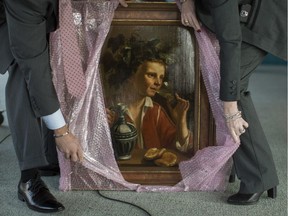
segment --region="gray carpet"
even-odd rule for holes
[[[263,194],[258,204],[250,206],[235,206],[226,204],[226,198],[238,190],[239,180],[229,185],[226,191],[222,193],[216,192],[198,192],[158,193],[146,192],[142,193],[122,191],[101,191],[105,196],[130,202],[140,206],[147,210],[152,216],[213,216],[239,216],[251,215],[254,216],[268,216],[272,215],[279,216],[287,216],[287,72],[287,67],[263,67],[259,68],[251,80],[250,89],[264,129],[271,146],[278,172],[280,181],[278,189],[278,197],[275,199],[268,198],[266,194]],[[66,211],[53,215],[84,215],[114,216],[129,215],[148,215],[142,211],[130,205],[108,200],[102,197],[95,191],[78,191],[62,192],[58,190],[58,177],[48,177],[43,178],[53,193],[66,207]],[[0,216],[42,215],[29,210],[24,203],[20,202],[17,198],[16,188],[20,176],[16,158],[10,136],[0,144]],[[5,108],[3,86],[5,85],[6,77],[0,77],[0,111]],[[6,118],[4,124],[0,128],[0,140],[10,133],[7,124]]]

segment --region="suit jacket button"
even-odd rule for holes
[[[242,17],[247,17],[249,13],[247,13],[249,12],[245,10],[241,10],[240,15]]]

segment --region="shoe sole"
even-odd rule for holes
[[[258,201],[258,200],[254,202],[243,202],[241,203],[239,202],[227,201],[228,204],[235,205],[252,205],[257,203]]]

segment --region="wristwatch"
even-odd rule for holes
[[[188,0],[180,0],[181,5],[182,4]]]

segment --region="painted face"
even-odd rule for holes
[[[165,67],[162,63],[156,62],[147,62],[139,66],[136,72],[133,77],[133,81],[135,88],[139,95],[144,97],[148,96],[151,97],[155,95],[160,89],[163,83],[163,81],[165,73]]]

